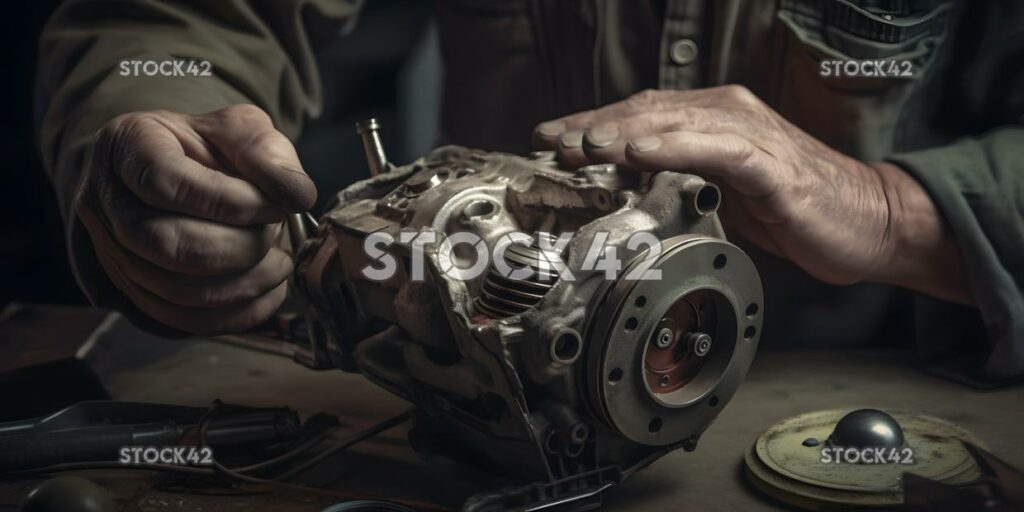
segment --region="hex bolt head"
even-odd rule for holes
[[[656,346],[661,348],[665,348],[671,345],[674,338],[674,334],[671,328],[666,327],[659,330],[656,336],[654,341]]]
[[[699,357],[704,357],[710,352],[713,342],[711,336],[705,333],[699,332],[694,332],[687,335],[686,340],[689,350]]]

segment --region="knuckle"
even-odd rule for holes
[[[175,223],[171,222],[163,222],[150,219],[141,222],[141,224],[138,228],[141,234],[141,242],[152,249],[161,257],[169,261],[179,261],[181,250],[182,239]]]
[[[745,174],[751,178],[763,178],[761,166],[758,158],[758,150],[750,141],[740,136],[735,136],[726,137],[724,141],[727,151],[734,155],[737,168],[745,171]]]
[[[626,100],[637,105],[645,105],[655,103],[661,98],[664,92],[656,89],[645,89],[631,96]]]
[[[140,191],[145,198],[168,197],[170,190],[166,179],[162,178],[154,169],[156,163],[142,158],[136,153],[131,153],[122,163],[124,179],[134,189]]]
[[[141,242],[147,245],[156,254],[157,258],[177,269],[209,270],[215,268],[218,263],[208,249],[210,245],[202,240],[193,238],[184,232],[177,221],[159,220],[147,220],[142,223],[141,230]]]
[[[703,110],[700,108],[689,106],[681,106],[676,108],[676,117],[682,120],[688,120],[697,118],[703,114]]]
[[[119,140],[123,137],[131,135],[141,131],[161,126],[157,118],[161,114],[157,111],[137,111],[119,115],[109,121],[104,127],[102,131],[115,140]]]
[[[247,213],[245,208],[240,207],[234,204],[229,195],[225,194],[223,189],[219,187],[208,187],[204,193],[193,193],[194,187],[190,184],[182,187],[179,194],[178,200],[182,202],[189,201],[196,203],[196,208],[200,211],[205,212],[210,217],[216,219],[220,219],[228,217],[235,217]]]
[[[105,151],[115,165],[124,166],[136,163],[136,157],[142,148],[138,143],[139,135],[153,129],[164,129],[153,112],[133,112],[120,115],[111,120],[100,130],[98,138],[99,149]]]
[[[187,193],[187,184],[170,171],[162,164],[137,152],[129,152],[121,164],[122,168],[120,173],[124,182],[143,200],[159,207],[175,210],[175,206],[182,204],[181,199],[183,194]]]
[[[229,305],[245,298],[239,292],[219,287],[205,287],[195,294],[195,305],[204,307]]]
[[[688,123],[681,121],[677,121],[672,123],[671,123],[666,126],[666,131],[671,132],[684,131],[691,127],[692,130],[692,125]]]
[[[130,125],[136,121],[142,114],[141,112],[130,112],[121,114],[113,118],[105,124],[101,131],[104,135],[111,136],[118,133],[124,129],[124,127]]]
[[[140,114],[135,112],[118,115],[102,126],[96,135],[94,152],[99,161],[104,162],[118,162],[117,154],[123,153],[124,140],[127,134],[131,131],[131,127],[135,125]]]
[[[737,84],[729,84],[722,87],[723,94],[731,100],[747,105],[755,105],[760,104],[760,100],[750,89],[745,86]]]
[[[198,211],[203,212],[203,216],[212,219],[216,219],[227,224],[240,225],[244,226],[257,223],[260,213],[246,199],[237,197],[224,187],[212,182],[203,184],[189,184],[187,199],[183,192],[181,200],[188,201],[191,206]]]
[[[107,194],[103,192],[105,179],[88,170],[81,187],[76,191],[72,199],[72,206],[77,215],[81,215],[98,211],[97,204],[106,198]]]
[[[244,157],[258,158],[260,153],[269,152],[275,143],[279,143],[282,137],[276,130],[261,130],[253,133],[242,141],[237,149],[240,157]]]
[[[219,110],[215,113],[218,118],[227,125],[232,127],[257,126],[261,126],[272,125],[271,117],[264,110],[257,106],[252,104],[236,104],[225,107]]]
[[[174,262],[186,268],[200,268],[205,269],[216,268],[216,263],[205,248],[207,245],[186,236],[175,236],[172,240],[168,241],[166,247],[171,251],[170,254]]]

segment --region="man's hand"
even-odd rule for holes
[[[189,332],[208,335],[246,330],[269,317],[285,299],[286,281],[293,267],[289,256],[274,245],[287,213],[307,211],[315,203],[316,189],[302,168],[291,142],[274,128],[268,115],[252,105],[235,105],[205,115],[193,116],[161,111],[124,114],[109,122],[98,134],[75,205],[76,212],[91,236],[97,256],[110,279],[142,312],[165,324]]]
[[[959,256],[931,199],[917,182],[898,167],[885,163],[865,164],[833,150],[785,120],[741,85],[686,91],[646,91],[600,109],[579,113],[537,125],[533,143],[540,148],[557,150],[561,162],[573,166],[610,161],[635,170],[692,172],[716,182],[724,191],[722,217],[725,223],[762,248],[789,259],[820,280],[835,284],[848,284],[868,280],[898,284],[948,299],[969,301]]]

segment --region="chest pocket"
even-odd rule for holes
[[[792,122],[836,148],[852,156],[866,160],[879,159],[891,153],[898,134],[896,128],[901,112],[917,86],[929,74],[947,32],[953,4],[924,0],[783,0],[777,13],[782,67],[771,92],[775,108]]]

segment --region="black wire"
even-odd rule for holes
[[[231,468],[233,471],[241,473],[250,473],[268,468],[273,467],[293,459],[319,444],[337,431],[340,428],[336,425],[324,430],[300,445],[295,447],[276,457],[246,466]]]
[[[95,469],[147,470],[201,476],[221,476],[249,483],[262,484],[284,481],[294,477],[310,469],[326,459],[356,444],[403,423],[412,417],[412,411],[409,410],[374,425],[333,446],[307,461],[279,475],[269,478],[261,478],[243,474],[273,466],[292,459],[320,443],[336,431],[337,427],[330,428],[312,438],[308,441],[274,458],[247,466],[236,468],[227,468],[214,459],[210,468],[160,464],[123,464],[117,461],[90,461],[62,463],[32,469],[4,472],[0,473],[0,477],[21,477],[58,472]],[[214,401],[198,422],[199,440],[201,446],[206,446],[206,435],[210,421],[224,404],[219,400]]]
[[[268,478],[261,478],[243,474],[251,466],[240,468],[228,468],[219,463],[216,459],[211,460],[213,471],[224,476],[249,483],[265,483],[286,481],[314,467],[324,460],[356,444],[407,421],[412,417],[412,411],[408,410],[403,413],[372,426],[358,433],[337,445],[333,446],[307,461],[279,475]],[[215,400],[205,415],[200,419],[199,428],[200,445],[205,446],[206,433],[211,419],[222,405],[219,400]],[[275,464],[277,459],[289,460],[309,448],[304,448],[307,443],[300,447],[303,451],[294,450],[276,458],[253,465],[259,468],[266,467],[267,463]]]
[[[401,424],[409,420],[412,416],[412,410],[407,410],[401,414],[383,421],[360,432],[339,444],[332,447],[300,465],[293,468],[274,479],[287,480],[302,473],[315,466],[324,460],[356,444]]]

